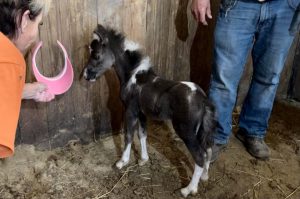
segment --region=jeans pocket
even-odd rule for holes
[[[300,10],[300,0],[287,0],[290,7],[295,10]]]
[[[237,1],[238,0],[221,0],[220,9],[222,11],[226,13],[235,6],[235,5]]]

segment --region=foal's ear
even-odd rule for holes
[[[105,33],[106,32],[106,28],[100,24],[98,24],[97,27],[97,31],[101,34]]]
[[[97,32],[102,38],[107,37],[107,29],[103,26],[100,24],[98,24],[96,29],[95,32]]]
[[[93,36],[93,40],[98,40],[96,41],[100,42],[101,45],[106,45],[108,43],[108,39],[106,35],[99,34],[99,32],[95,31],[94,30]]]

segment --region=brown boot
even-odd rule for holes
[[[214,144],[212,147],[212,152],[211,161],[209,162],[213,162],[217,160],[219,155],[226,149],[227,144]]]
[[[236,135],[236,136],[244,145],[249,153],[256,158],[263,160],[265,160],[269,159],[270,155],[270,151],[269,148],[266,143],[265,143],[263,138],[250,137],[246,135],[244,130],[239,130]]]

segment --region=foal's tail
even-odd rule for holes
[[[201,122],[201,126],[198,131],[197,133],[197,137],[202,149],[206,151],[209,148],[213,145],[213,135],[216,125],[216,117],[215,108],[212,103],[207,100],[205,103],[204,108],[204,114]]]

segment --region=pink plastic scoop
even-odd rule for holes
[[[64,56],[64,67],[62,71],[55,77],[46,77],[41,74],[38,69],[36,63],[36,56],[38,52],[42,45],[42,42],[40,41],[35,48],[32,57],[32,66],[33,72],[37,81],[40,82],[44,83],[48,86],[48,90],[47,91],[53,94],[57,95],[65,93],[71,86],[73,82],[74,73],[73,72],[73,68],[71,63],[68,57],[66,50],[62,44],[58,41],[57,42],[61,49],[62,49]]]

